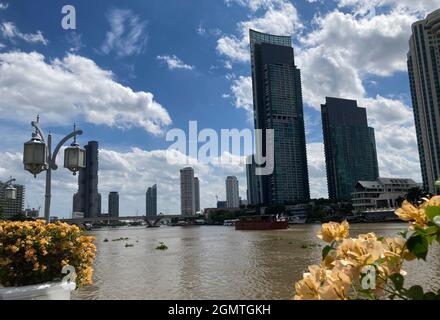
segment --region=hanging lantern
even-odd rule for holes
[[[8,186],[5,190],[5,198],[8,200],[16,200],[17,194],[17,190],[16,188],[12,186]]]
[[[24,144],[23,161],[24,165],[24,169],[28,171],[35,176],[48,168],[47,157],[47,147],[45,143],[35,134],[34,134],[32,139]]]
[[[81,168],[85,168],[86,164],[86,153],[85,149],[81,148],[78,143],[74,142],[71,146],[66,148],[64,154],[64,167],[71,171],[75,175]]]

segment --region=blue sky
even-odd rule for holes
[[[30,121],[40,112],[43,126],[59,137],[70,132],[74,120],[86,133],[79,141],[98,140],[101,147],[100,187],[105,212],[108,191],[121,192],[121,211],[128,214],[145,212],[145,187],[157,183],[159,187],[159,212],[179,212],[178,165],[165,164],[164,152],[171,143],[164,140],[166,132],[173,127],[187,131],[189,120],[198,120],[198,128],[227,129],[252,128],[249,52],[246,34],[249,27],[265,32],[292,36],[298,67],[302,70],[308,152],[312,197],[326,197],[326,186],[321,124],[319,108],[327,96],[358,99],[360,106],[366,107],[370,123],[376,130],[381,175],[410,177],[420,181],[420,173],[406,68],[406,56],[411,23],[440,6],[440,0],[428,0],[418,4],[408,0],[327,0],[236,0],[96,1],[0,0],[0,131],[3,138],[0,142],[0,179],[4,180],[12,175],[28,189],[27,206],[37,207],[43,203],[43,176],[34,179],[22,170],[21,159],[22,143],[30,137]],[[221,166],[194,162],[194,167],[201,180],[202,207],[215,206],[216,195],[225,198],[224,181],[227,175],[238,175],[241,197],[246,198],[246,183],[242,163]],[[76,188],[76,179],[62,169],[55,173],[53,210],[61,217],[71,214],[71,197]],[[61,26],[61,9],[67,3],[76,8],[76,30],[64,30]]]

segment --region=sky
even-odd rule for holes
[[[99,182],[103,212],[107,212],[107,198],[110,191],[120,192],[120,215],[145,214],[145,188],[158,183],[158,212],[180,213],[179,170],[190,164],[200,180],[201,208],[214,207],[217,199],[225,200],[225,180],[228,175],[237,175],[240,185],[240,197],[246,199],[246,183],[244,161],[245,151],[220,153],[219,160],[225,157],[232,161],[207,163],[184,154],[177,155],[180,162],[168,163],[167,150],[172,143],[166,139],[167,132],[175,127],[188,133],[189,121],[197,121],[198,129],[253,129],[248,28],[279,35],[291,35],[295,52],[295,62],[301,70],[311,194],[314,198],[327,197],[327,193],[320,107],[326,96],[354,99],[367,110],[369,125],[375,128],[380,174],[384,177],[406,177],[421,182],[419,161],[406,64],[411,24],[440,7],[440,0],[208,0],[128,0],[62,1],[0,0],[0,168],[0,180],[7,180],[11,175],[26,186],[25,207],[36,208],[44,206],[44,174],[34,177],[23,170],[22,157],[23,143],[30,139],[32,130],[30,123],[39,113],[43,131],[52,133],[56,142],[72,131],[74,122],[85,132],[78,140],[82,145],[94,139],[100,143]],[[72,195],[77,189],[77,178],[61,166],[53,173],[52,200],[52,216],[70,217],[72,209]],[[63,29],[63,5],[73,5],[76,15],[76,29]],[[57,161],[62,164],[62,153]]]

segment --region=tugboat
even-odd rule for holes
[[[287,218],[279,218],[278,216],[270,215],[260,215],[258,216],[253,216],[241,217],[240,220],[235,223],[235,230],[277,230],[288,229],[289,224]]]

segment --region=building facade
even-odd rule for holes
[[[180,170],[180,182],[181,204],[181,214],[183,215],[190,216],[195,215],[196,211],[195,194],[194,171],[192,167],[188,167]]]
[[[229,176],[226,180],[226,196],[227,208],[240,208],[239,185],[237,177],[233,176]]]
[[[146,215],[149,216],[153,216],[157,215],[157,186],[156,184],[148,188],[146,194]]]
[[[421,184],[416,183],[412,179],[396,178],[378,178],[377,180],[371,181],[360,181],[355,185],[355,190],[352,194],[352,201],[355,212],[363,212],[368,210],[381,209],[396,208],[399,206],[398,201],[402,199],[405,194],[411,189],[421,187]]]
[[[246,168],[247,190],[247,196],[248,204],[253,205],[257,205],[261,203],[261,191],[262,191],[260,183],[261,181],[260,177],[256,175],[256,168],[257,168],[254,157],[253,155],[247,157],[246,164]]]
[[[86,153],[86,167],[81,169],[80,168],[78,179],[78,192],[73,197],[73,212],[78,212],[83,213],[85,218],[98,217],[101,213],[101,195],[98,191],[98,181],[99,159],[99,149],[98,142],[94,141],[90,141],[85,147]]]
[[[415,22],[412,26],[412,34],[409,42],[408,65],[409,76],[413,108],[421,167],[424,189],[431,193],[436,193],[435,182],[440,175],[440,66],[440,9],[428,15],[426,19]]]
[[[351,100],[327,97],[325,104],[321,105],[324,142],[329,199],[337,201],[349,201],[354,190],[355,186],[358,181],[370,181],[375,180],[379,177],[379,173],[374,130],[368,126],[366,109],[358,107],[356,100]]]
[[[264,176],[258,176],[262,199],[260,199],[260,203],[273,204],[281,204],[309,200],[310,196],[305,135],[301,81],[301,72],[295,65],[294,52],[290,36],[277,36],[250,30],[250,45],[255,129],[272,129],[274,133],[274,151],[273,158],[268,154],[269,161],[273,161],[274,169],[272,174]],[[264,142],[260,147],[257,143],[257,152],[266,156],[266,146]],[[263,142],[267,133],[263,130]]]
[[[119,217],[119,196],[118,192],[110,192],[108,198],[108,213],[110,217]]]
[[[195,176],[194,180],[195,204],[195,209],[196,213],[201,211],[200,204],[200,182],[198,178],[196,177]]]
[[[14,215],[23,213],[24,211],[25,190],[25,186],[18,184],[11,184],[16,190],[16,199],[6,199],[5,189],[7,186],[2,182],[0,182],[0,207],[3,211],[3,215],[6,217]]]

